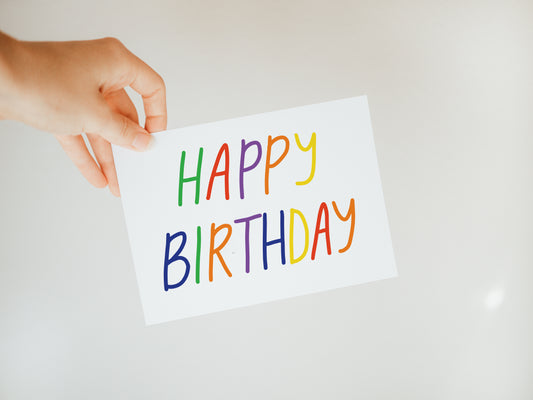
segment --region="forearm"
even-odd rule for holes
[[[19,81],[20,79],[17,70],[20,70],[20,66],[16,67],[21,55],[21,42],[7,35],[0,31],[0,119],[6,119],[13,118],[16,107]]]

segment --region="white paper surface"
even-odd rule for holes
[[[375,151],[366,96],[357,97],[156,133],[150,150],[140,153],[117,147],[113,149],[129,236],[146,323],[151,324],[347,286],[397,276]],[[278,165],[268,169],[268,195],[264,193],[269,136],[286,136],[288,143],[288,152]],[[197,174],[199,149],[203,147],[199,191],[199,203],[195,204],[196,181],[184,182],[182,186],[182,205],[179,206],[180,162],[185,151],[183,177],[187,179]],[[348,244],[352,220],[351,216],[344,222],[333,208],[334,201],[342,217],[346,217],[352,199],[355,213],[354,232],[349,248],[340,253]],[[280,139],[271,144],[270,166],[282,155],[286,140]],[[231,235],[218,253],[211,251],[223,243],[229,229],[223,227],[217,232],[211,247],[211,231],[224,224],[231,226]],[[316,141],[315,170],[311,180],[305,184],[312,174],[312,146],[305,152],[314,132]],[[246,260],[246,223],[236,221],[255,216],[248,224],[248,268]],[[308,239],[299,214],[293,211],[291,236],[291,208],[300,211],[308,226]],[[283,214],[285,264],[282,263],[281,210]],[[312,253],[320,207],[322,209],[313,261]],[[248,145],[254,141],[259,142],[262,154],[255,168],[250,169],[258,155],[258,145]],[[266,228],[266,242],[280,240],[263,248],[264,224]],[[247,145],[241,168],[241,154],[243,142]],[[168,258],[166,254],[167,234],[177,236],[168,242]],[[206,199],[211,177],[213,181],[210,199]],[[174,261],[170,262],[186,237],[185,243]],[[225,191],[225,170],[228,178],[228,200]],[[210,253],[213,253],[212,276],[210,281]],[[240,182],[241,169],[243,173],[243,200]],[[305,250],[307,241],[307,251],[300,261],[294,262]],[[329,232],[330,255],[327,248],[327,231]],[[214,165],[220,151],[220,163]],[[226,170],[225,156],[230,156]],[[231,277],[221,263],[221,256]],[[326,230],[326,213],[330,228]],[[301,142],[299,147],[296,141],[295,133]],[[226,143],[228,151],[220,150]],[[186,279],[187,261],[190,267]]]

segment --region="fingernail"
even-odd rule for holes
[[[147,150],[149,146],[152,139],[151,135],[139,133],[135,138],[132,144],[133,148],[138,151],[143,151]]]

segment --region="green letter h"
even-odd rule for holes
[[[186,152],[182,150],[180,165],[179,179],[178,196],[178,206],[182,206],[183,201],[183,184],[186,182],[190,182],[195,181],[196,183],[195,200],[195,204],[199,204],[200,185],[201,169],[203,153],[203,148],[201,147],[199,151],[198,160],[197,171],[195,176],[184,178],[184,168],[185,164]]]

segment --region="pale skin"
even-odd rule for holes
[[[87,180],[94,186],[100,188],[108,187],[112,194],[120,196],[111,143],[137,151],[145,151],[151,142],[151,133],[166,129],[167,119],[165,86],[163,80],[154,70],[133,54],[117,39],[112,38],[84,41],[60,42],[36,42],[20,41],[0,32],[0,119],[18,120],[34,127],[54,134],[66,153]],[[138,115],[134,105],[124,89],[129,86],[142,96],[146,118],[144,128],[138,124]],[[91,156],[81,134],[86,134],[96,159]]]

